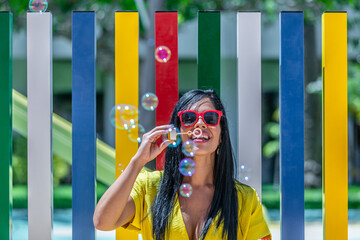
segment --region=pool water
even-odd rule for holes
[[[53,219],[53,240],[72,240],[72,209],[66,209],[64,210],[54,210]],[[13,240],[28,240],[28,222],[27,209],[13,209]],[[102,231],[96,230],[96,240],[115,240],[115,231]]]
[[[72,240],[72,209],[65,209],[63,210],[54,210],[53,221],[53,240]],[[28,228],[27,209],[13,209],[13,240],[28,240]],[[322,209],[311,210],[305,209],[305,216],[306,224],[310,226],[306,232],[310,236],[309,240],[322,238]],[[348,211],[349,221],[349,240],[360,240],[360,210],[350,210]],[[280,210],[268,210],[268,214],[271,221],[271,225],[270,227],[274,240],[280,239],[280,229],[279,225],[280,217]],[[115,231],[102,231],[96,230],[96,240],[115,240]]]

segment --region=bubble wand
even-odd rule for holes
[[[168,134],[168,139],[171,140],[176,140],[177,136],[178,135],[182,135],[187,134],[189,136],[193,135],[198,138],[199,137],[202,135],[202,130],[200,128],[196,128],[192,131],[188,131],[183,133],[178,133],[175,128],[170,128],[168,133],[167,136]]]

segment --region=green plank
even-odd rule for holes
[[[220,96],[220,11],[199,11],[198,14],[198,89],[213,89]]]
[[[11,235],[12,229],[12,149],[12,71],[12,14],[9,12],[0,12],[0,152],[1,156],[0,161],[0,195],[1,193],[0,202],[0,239],[12,239]]]

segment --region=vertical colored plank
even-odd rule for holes
[[[237,12],[237,64],[238,74],[237,78],[238,84],[238,120],[239,118],[238,129],[239,169],[238,169],[240,180],[254,188],[261,199],[261,158],[262,154],[261,139],[261,12]],[[251,177],[247,174],[251,169]]]
[[[53,111],[52,100],[52,17],[51,13],[47,12],[41,14],[36,12],[27,12],[27,93],[28,107],[27,109],[28,115],[27,129],[28,153],[28,230],[29,240],[47,240],[52,239],[53,207],[53,198],[52,191],[53,187],[52,170],[52,115]]]
[[[96,49],[95,26],[95,12],[90,11],[86,12],[74,11],[72,14],[72,138],[73,142],[72,153],[72,239],[84,239],[95,240],[95,230],[92,219],[95,208],[96,194],[95,187],[96,189]]]
[[[171,114],[178,100],[178,37],[177,16],[177,12],[155,12],[155,48],[161,46],[165,46],[169,48],[171,52],[171,56],[168,62],[162,62],[156,61],[155,64],[156,94],[159,100],[158,106],[156,110],[156,126],[168,124],[170,120]],[[156,167],[159,171],[163,169],[165,161],[165,150],[156,158]]]
[[[280,202],[281,206],[281,239],[293,239],[304,240],[304,55],[304,27],[303,12],[280,12],[280,54],[279,58],[280,66],[280,163],[280,177],[281,197]]]
[[[348,121],[347,102],[347,12],[325,12],[322,16],[322,57],[323,79],[322,110],[323,132],[322,130],[323,138],[323,190],[323,229],[324,239],[328,240],[337,239],[348,239],[348,135],[348,129],[347,125]]]
[[[220,11],[199,11],[198,14],[198,81],[198,89],[212,89],[220,96]]]
[[[11,12],[0,12],[0,74],[0,150],[1,155],[0,164],[0,193],[2,197],[0,199],[0,239],[12,239],[12,142],[13,138],[12,133],[12,32],[13,20]]]
[[[138,12],[116,12],[115,15],[115,104],[129,104],[138,108],[139,106],[138,100],[139,96],[138,92],[139,86],[139,58],[138,54],[139,38],[139,17]],[[118,178],[122,172],[127,166],[134,155],[135,155],[138,148],[138,143],[130,141],[128,137],[128,132],[125,130],[116,129],[115,136],[115,177]],[[116,239],[137,239],[137,233],[121,228],[116,229]]]

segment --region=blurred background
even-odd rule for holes
[[[139,75],[140,99],[145,92],[155,92],[154,29],[154,11],[167,10],[178,11],[179,51],[179,95],[197,87],[197,10],[221,10],[221,95],[226,107],[231,129],[235,129],[231,136],[235,153],[237,157],[236,123],[237,119],[236,106],[236,24],[236,11],[260,10],[262,14],[262,124],[263,157],[262,159],[263,203],[268,210],[270,220],[275,226],[279,220],[280,195],[279,188],[279,113],[278,109],[279,79],[279,30],[278,15],[281,10],[297,10],[304,11],[304,37],[305,99],[305,207],[311,211],[307,211],[307,221],[321,225],[322,196],[321,191],[322,178],[321,121],[321,14],[325,11],[344,10],[348,12],[348,78],[349,142],[349,209],[360,209],[360,29],[360,0],[200,0],[122,0],[118,1],[106,0],[89,1],[77,0],[54,0],[48,2],[48,9],[53,15],[53,105],[54,112],[71,122],[71,11],[76,10],[96,10],[97,54],[97,136],[114,148],[115,131],[109,120],[109,113],[114,104],[114,11],[131,10],[139,11],[140,21],[140,42],[139,46],[140,68]],[[26,96],[26,13],[30,2],[26,0],[0,0],[0,10],[10,10],[14,15],[13,56],[13,88]],[[27,146],[26,139],[14,131],[13,161],[14,193],[14,209],[27,208]],[[71,164],[54,154],[53,162],[54,196],[54,208],[61,209],[71,208]],[[148,131],[155,126],[155,113],[139,109],[139,121]],[[360,226],[360,212],[349,212],[349,221]],[[98,181],[98,199],[108,186]],[[154,164],[150,163],[147,167],[154,168]]]

